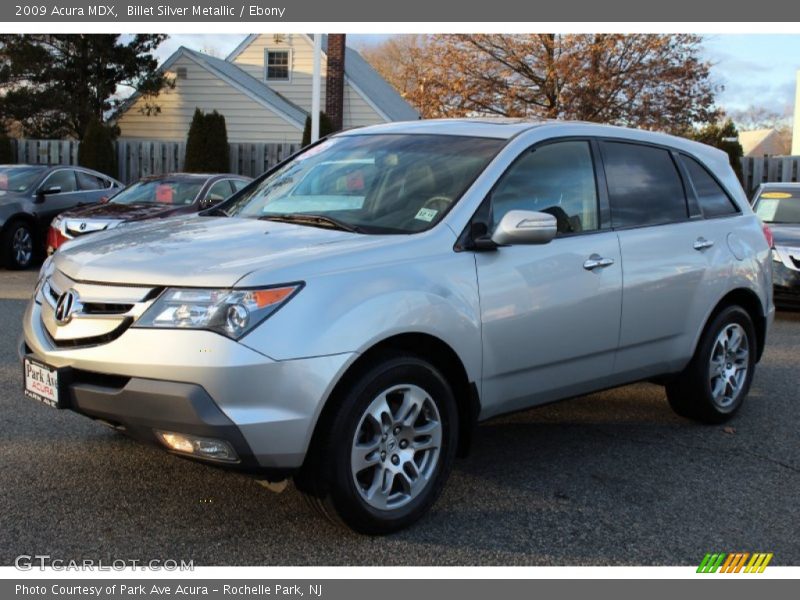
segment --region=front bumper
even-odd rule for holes
[[[333,387],[354,357],[352,353],[283,361],[276,361],[240,343],[208,331],[143,329],[129,328],[120,336],[105,344],[80,347],[57,347],[42,325],[41,306],[32,300],[26,310],[19,350],[20,356],[27,354],[54,367],[68,367],[73,375],[68,389],[72,410],[122,427],[134,437],[155,441],[154,429],[224,439],[232,445],[241,459],[237,466],[249,470],[292,470],[302,465],[318,416]]]

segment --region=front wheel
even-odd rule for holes
[[[739,306],[731,306],[724,309],[712,319],[704,331],[694,357],[685,370],[666,386],[667,396],[671,406],[679,415],[706,423],[722,423],[731,418],[740,408],[749,390],[753,377],[757,352],[755,330],[749,314]]]
[[[390,355],[366,372],[340,396],[329,401],[339,403],[321,442],[317,444],[295,483],[317,509],[330,519],[362,533],[385,534],[409,526],[428,511],[440,494],[454,462],[457,433],[456,405],[451,388],[439,371],[427,362],[411,355]]]
[[[2,236],[2,246],[3,262],[7,269],[20,270],[25,269],[31,266],[34,260],[35,254],[35,237],[32,229],[26,222],[17,220],[9,224],[5,229]]]

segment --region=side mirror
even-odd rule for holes
[[[218,204],[224,200],[224,198],[214,195],[212,195],[207,197],[200,201],[199,210],[205,210],[211,208]]]
[[[548,244],[557,234],[557,222],[554,216],[547,213],[522,210],[512,210],[505,214],[495,228],[491,236],[491,241],[500,246],[505,245],[532,244]]]
[[[47,188],[41,188],[37,191],[36,196],[37,202],[43,202],[47,195],[57,194],[61,193],[61,186],[51,186]]]

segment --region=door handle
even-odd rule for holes
[[[587,270],[593,270],[597,268],[610,266],[614,264],[614,259],[602,257],[597,254],[592,254],[583,264],[583,268]]]
[[[711,247],[714,245],[714,241],[710,240],[706,240],[705,238],[701,237],[695,241],[693,245],[694,249],[700,251]]]

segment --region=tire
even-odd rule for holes
[[[331,416],[325,420],[302,469],[295,479],[296,486],[319,512],[333,522],[365,534],[386,534],[408,527],[422,517],[438,499],[451,470],[455,456],[458,432],[457,408],[451,387],[439,371],[426,361],[409,354],[383,354],[373,367],[364,371],[341,393],[328,401],[337,403]],[[406,412],[405,408],[414,408],[415,412]]]
[[[36,240],[34,232],[29,224],[22,220],[14,220],[3,229],[0,250],[2,254],[2,262],[5,267],[12,270],[21,270],[29,268],[34,262],[36,254]]]
[[[755,368],[755,358],[757,354],[757,341],[752,320],[747,312],[739,306],[728,306],[711,319],[704,331],[694,356],[686,368],[666,385],[667,398],[672,408],[678,415],[708,424],[720,424],[732,418],[740,408],[750,388]]]

